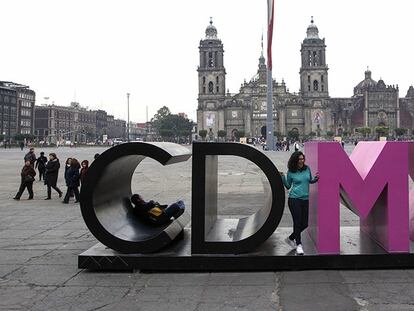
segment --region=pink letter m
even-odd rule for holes
[[[340,252],[340,196],[347,207],[360,217],[360,225],[361,231],[367,234],[388,252],[409,252],[409,205],[408,182],[408,143],[402,142],[359,142],[349,158],[338,142],[322,142],[320,143],[306,143],[306,149],[307,161],[313,172],[319,171],[320,179],[318,183],[311,185],[310,194],[310,233],[320,254],[334,254]]]

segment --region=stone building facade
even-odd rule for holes
[[[35,92],[27,86],[12,82],[4,81],[0,81],[0,134],[4,135],[4,139],[13,143],[16,134],[34,134],[34,122]]]
[[[410,88],[405,98],[400,98],[398,86],[386,85],[383,80],[376,81],[372,79],[370,70],[365,71],[365,79],[355,87],[353,96],[346,98],[333,98],[329,96],[328,67],[326,63],[326,40],[319,37],[319,31],[313,20],[307,29],[307,34],[301,45],[300,89],[298,93],[290,93],[283,79],[281,83],[273,80],[273,112],[274,130],[283,136],[287,136],[289,132],[296,132],[302,137],[308,135],[322,136],[330,132],[336,135],[353,134],[358,127],[368,127],[375,133],[375,127],[388,127],[391,134],[397,128],[406,128],[412,133],[414,126],[414,88]],[[199,51],[200,55],[198,74],[199,87],[197,117],[198,130],[207,130],[209,138],[217,138],[218,131],[225,131],[228,138],[234,137],[236,131],[243,131],[247,137],[265,136],[267,113],[267,68],[263,52],[259,59],[257,74],[249,81],[242,84],[238,94],[232,94],[225,91],[226,73],[224,65],[224,49],[222,41],[217,37],[217,30],[211,21],[206,30],[206,37],[200,41]]]
[[[54,144],[68,141],[82,143],[102,141],[105,134],[109,138],[118,138],[125,139],[126,122],[123,120],[115,119],[113,115],[108,115],[106,111],[102,110],[89,110],[83,107],[78,102],[73,102],[68,106],[50,105],[36,106],[35,117],[35,134],[39,141],[43,141]]]

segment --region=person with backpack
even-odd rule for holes
[[[41,181],[43,176],[43,180],[45,178],[44,176],[45,174],[47,159],[44,155],[44,152],[40,152],[40,156],[36,161],[35,169],[38,169],[39,171],[39,181]]]
[[[151,200],[147,202],[139,194],[135,194],[131,196],[131,201],[134,205],[132,211],[134,215],[148,223],[157,226],[163,225],[171,221],[172,216],[175,220],[184,213],[185,208],[184,201],[180,200],[170,205],[162,205],[155,201]]]

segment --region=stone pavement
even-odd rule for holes
[[[84,271],[77,268],[77,255],[97,243],[83,222],[78,205],[72,202],[68,205],[63,205],[55,192],[51,201],[44,201],[46,190],[42,182],[35,181],[35,199],[28,202],[26,192],[18,202],[12,200],[20,181],[19,173],[23,163],[22,159],[26,150],[0,149],[0,279],[0,310],[414,310],[414,270],[333,271],[310,271],[243,273],[166,273],[162,274],[99,272]],[[221,157],[219,163],[220,213],[236,217],[251,214],[263,201],[263,176],[252,163],[235,157]],[[145,198],[156,198],[161,202],[169,202],[181,198],[186,202],[187,208],[191,209],[191,161],[163,168],[152,160],[145,160],[134,174],[133,191],[142,193]],[[57,152],[63,166],[66,157],[92,160],[93,154],[103,152],[103,148],[61,148],[55,150],[44,148],[45,153]],[[267,152],[279,169],[285,170],[289,154],[282,152]],[[358,219],[345,209],[342,213],[341,224],[358,225]],[[291,226],[291,220],[287,208],[280,226]],[[62,166],[58,184],[64,189]],[[36,148],[37,156],[41,150]]]

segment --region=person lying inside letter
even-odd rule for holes
[[[145,221],[153,225],[163,225],[171,221],[172,216],[175,220],[184,213],[185,207],[184,201],[180,200],[170,205],[162,205],[155,201],[151,200],[147,202],[139,194],[135,194],[131,196],[131,201],[133,204],[133,214]]]

